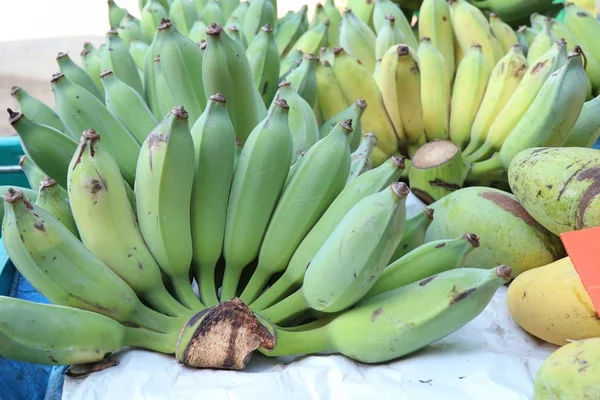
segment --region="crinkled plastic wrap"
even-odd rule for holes
[[[176,365],[175,358],[146,351],[132,350],[118,355],[119,365],[90,375],[82,379],[66,378],[63,390],[63,400],[127,399],[132,400],[164,399],[175,400],[193,399],[230,400],[334,399],[421,400],[526,400],[532,398],[534,378],[541,364],[557,347],[537,340],[520,329],[510,316],[505,303],[506,287],[501,287],[485,310],[474,320],[458,331],[420,351],[394,362],[377,365],[361,364],[339,355],[321,355],[279,360],[267,358],[257,353],[253,357],[247,369],[241,372],[214,370],[199,370]],[[409,216],[416,213],[424,206],[412,194],[406,203]]]

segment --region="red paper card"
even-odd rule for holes
[[[598,313],[600,314],[600,227],[577,231],[565,232],[560,236],[565,248],[589,295]]]

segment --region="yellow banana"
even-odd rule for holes
[[[342,15],[342,20],[340,28],[340,46],[344,48],[349,54],[360,60],[367,71],[372,74],[375,67],[375,54],[376,36],[369,26],[351,12],[353,11],[346,7]]]
[[[513,45],[519,44],[519,41],[515,32],[512,28],[501,19],[498,15],[494,13],[490,13],[489,17],[490,23],[490,27],[494,35],[499,41],[505,54],[507,53]]]
[[[543,22],[544,24],[543,28],[536,36],[531,44],[528,49],[527,56],[528,65],[532,65],[551,48],[555,40],[551,28],[551,19],[545,18]]]
[[[446,62],[449,78],[449,82],[453,81],[455,69],[459,62],[455,62],[454,35],[450,14],[449,6],[446,0],[424,0],[420,8],[418,28],[419,32],[419,39],[429,37],[434,46],[438,49]]]

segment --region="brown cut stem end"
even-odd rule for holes
[[[25,198],[22,191],[14,190],[13,188],[9,188],[7,192],[4,196],[4,200],[9,203],[14,203]]]
[[[476,234],[472,233],[468,233],[464,235],[464,237],[474,248],[478,248],[480,245],[480,240],[478,236]]]
[[[9,114],[9,123],[12,125],[22,118],[23,114],[19,112],[14,112],[12,109],[8,108],[7,107],[7,111]]]
[[[211,96],[210,95],[210,100],[221,103],[225,104],[226,102],[226,100],[223,94],[219,92],[215,94]]]
[[[410,192],[410,190],[408,186],[403,182],[396,182],[391,185],[392,190],[399,198],[403,198],[408,196]]]
[[[43,180],[40,183],[40,190],[52,187],[56,185],[58,183],[50,177],[49,176],[45,176]]]
[[[508,282],[511,278],[512,271],[511,267],[510,267],[506,265],[499,265],[501,266],[496,267],[496,274],[502,279]]]

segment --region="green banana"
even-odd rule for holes
[[[241,1],[238,6],[234,9],[229,18],[235,18],[242,23],[245,19],[249,6],[250,3],[247,1]]]
[[[348,178],[350,166],[350,157],[349,144],[352,132],[351,119],[339,123],[333,131],[310,148],[303,157],[297,169],[284,188],[268,226],[260,249],[257,269],[239,298],[248,305],[255,300],[273,274],[284,270],[298,245],[342,190]],[[325,168],[328,172],[326,176],[322,176]]]
[[[193,0],[194,6],[197,14],[200,18],[202,15],[202,11],[203,9],[206,5],[208,1],[209,0]]]
[[[257,125],[242,148],[233,179],[227,211],[224,245],[224,255],[226,264],[220,301],[234,298],[242,270],[256,258],[272,215],[283,188],[291,164],[293,144],[292,136],[289,130],[288,115],[289,106],[284,99],[277,99],[266,118]],[[262,179],[255,179],[258,175]]]
[[[68,187],[71,208],[83,245],[118,275],[141,297],[157,310],[178,317],[191,317],[192,312],[178,303],[167,291],[163,283],[160,268],[150,253],[138,228],[134,214],[127,195],[126,186],[120,174],[118,165],[100,142],[100,135],[93,130],[86,130],[69,166]]]
[[[95,96],[101,101],[104,102],[104,95],[100,92],[95,84],[85,70],[84,70],[76,64],[72,60],[67,53],[60,52],[57,56],[56,60],[59,67],[60,72],[64,74],[69,80],[87,90]]]
[[[235,41],[245,50],[247,50],[248,46],[247,42],[245,38],[238,28],[236,26],[232,25],[233,26],[229,26],[225,27],[225,31],[229,37],[230,37]]]
[[[484,95],[472,126],[469,143],[463,153],[467,156],[474,152],[484,143],[489,129],[518,86],[529,67],[523,54],[521,47],[517,45],[512,47],[510,51],[493,67]]]
[[[11,321],[11,324],[3,324],[0,328],[0,355],[5,358],[23,362],[50,365],[75,365],[106,360],[114,353],[126,346],[144,348],[168,354],[174,354],[178,336],[178,332],[163,334],[135,327],[127,327],[105,316],[92,312],[62,306],[33,302],[0,295],[0,318],[4,321]]]
[[[356,204],[344,217],[332,232],[321,248],[315,255],[308,266],[301,289],[306,302],[312,309],[329,313],[341,311],[351,306],[361,299],[377,281],[403,236],[406,218],[405,207],[406,198],[410,192],[407,185],[403,183],[393,183],[389,189],[367,197]]]
[[[202,10],[198,12],[200,18],[204,20],[208,24],[215,23],[219,25],[223,25],[226,20],[222,10],[220,1],[214,0],[207,0]]]
[[[116,160],[125,179],[130,185],[134,182],[136,162],[139,151],[139,144],[127,130],[108,110],[98,99],[86,90],[70,81],[62,74],[55,74],[51,81],[55,98],[57,112],[71,133],[81,132],[92,127],[103,136],[103,143],[106,148]]]
[[[109,23],[111,29],[116,29],[119,25],[124,17],[128,14],[127,10],[118,6],[113,0],[108,0]]]
[[[301,96],[303,97],[312,109],[317,101],[317,84],[316,69],[319,62],[319,58],[311,53],[307,53],[303,58],[299,66],[290,72],[285,78],[297,92]]]
[[[23,193],[25,199],[27,199],[30,203],[34,203],[38,196],[38,190],[30,189],[32,188],[21,187],[10,185],[12,186],[6,185],[2,185],[0,188],[0,196],[4,197],[8,192],[10,190],[19,191]],[[3,200],[0,204],[0,219],[3,219],[5,214],[4,207],[4,203]]]
[[[319,128],[313,111],[309,104],[298,94],[288,81],[284,80],[279,84],[279,88],[274,99],[285,99],[289,107],[288,119],[289,129],[292,136],[293,143],[292,158],[291,162],[293,165],[303,152],[304,153],[319,140]]]
[[[248,59],[253,78],[254,83],[262,97],[264,104],[271,104],[277,90],[277,83],[279,78],[280,64],[279,52],[278,52],[272,29],[270,25],[265,25],[260,30],[246,51],[246,55]]]
[[[157,119],[162,119],[166,115],[161,112],[160,99],[157,92],[157,78],[155,73],[155,69],[160,67],[156,66],[156,59],[160,57],[159,53],[160,49],[160,36],[156,33],[146,53],[144,64],[144,88],[145,90],[144,97],[148,106],[151,110]]]
[[[36,204],[45,210],[53,216],[63,225],[76,237],[78,238],[78,233],[68,200],[64,198],[60,187],[56,181],[47,176],[41,181],[36,202]]]
[[[360,19],[354,15],[351,9],[346,8],[342,15],[342,21],[340,27],[340,46],[352,56],[360,60],[365,69],[371,74],[373,73],[376,60],[375,56],[376,40],[376,36],[369,26]]]
[[[348,0],[347,4],[347,8],[351,9],[355,15],[370,27],[374,30],[373,23],[373,14],[374,10],[375,2],[371,0]]]
[[[199,19],[193,3],[189,0],[173,0],[173,1],[169,9],[169,19],[174,23],[181,34],[189,37],[194,24]]]
[[[538,61],[530,65],[523,78],[515,90],[490,127],[483,145],[468,158],[472,162],[487,158],[493,153],[500,150],[505,140],[523,117],[539,93],[541,88],[550,75],[563,66],[567,56],[567,43],[560,38],[550,49],[547,53],[537,59]]]
[[[305,25],[307,17],[307,13],[308,7],[304,4],[300,9],[300,10],[291,14],[285,21],[281,21],[277,26],[274,34],[279,54],[282,59],[293,49],[293,46],[299,38],[305,31]]]
[[[321,22],[314,27],[307,30],[302,34],[294,44],[292,49],[289,50],[290,54],[293,50],[297,50],[305,54],[317,54],[321,47],[328,45],[327,39],[330,23],[331,22],[327,19]]]
[[[102,70],[112,70],[118,78],[137,91],[140,95],[144,94],[143,86],[138,69],[128,49],[119,37],[116,31],[109,31],[106,35],[106,49],[102,55],[101,64]]]
[[[226,20],[231,16],[234,11],[240,4],[240,0],[220,0],[222,12],[223,12],[224,19]]]
[[[165,116],[176,106],[176,102],[173,97],[162,68],[161,58],[159,54],[153,61],[153,72],[155,83],[156,93],[158,105],[158,116]]]
[[[538,32],[525,25],[521,25],[517,30],[516,33],[518,40],[518,44],[522,47],[525,54],[527,54],[529,50],[529,47],[533,41]]]
[[[133,290],[118,276],[86,249],[66,226],[41,205],[31,203],[25,199],[22,192],[10,189],[4,198],[5,218],[3,224],[3,240],[8,253],[19,272],[39,291],[54,304],[86,310],[105,315],[117,321],[134,325],[161,332],[177,331],[183,321],[162,315],[146,307],[137,297]],[[40,189],[40,199],[47,205],[51,193],[44,194],[51,186]]]
[[[551,263],[564,256],[564,250],[559,238],[553,235],[534,220],[520,204],[513,195],[494,188],[473,186],[455,191],[428,206],[434,210],[435,217],[427,230],[425,238],[426,243],[442,239],[452,239],[462,235],[466,232],[476,232],[481,242],[481,246],[473,251],[467,260],[466,267],[493,268],[500,260],[510,262],[513,266],[513,277],[527,270]]]
[[[398,28],[395,23],[395,19],[392,15],[388,15],[385,19],[382,27],[378,33],[376,38],[375,49],[375,57],[377,61],[383,58],[386,52],[393,46],[399,43],[407,43],[404,35]],[[376,68],[375,66],[374,73],[375,73]]]
[[[295,69],[301,63],[303,58],[303,54],[301,51],[293,49],[286,56],[286,57],[280,60],[280,79],[285,79],[289,73]]]
[[[82,66],[94,83],[99,91],[103,91],[103,87],[100,79],[100,75],[102,71],[101,64],[101,59],[97,51],[92,51],[85,49],[80,53],[82,60]]]
[[[350,151],[356,151],[363,137],[361,123],[361,118],[368,105],[364,99],[359,98],[347,108],[332,116],[324,123],[323,123],[319,129],[319,137],[323,138],[330,133],[337,123],[350,118],[353,122],[353,134],[350,145]]]
[[[327,31],[327,46],[333,48],[339,46],[340,28],[342,17],[340,12],[336,5],[334,0],[326,0],[323,7],[324,15],[324,19],[328,19],[329,23]]]
[[[170,282],[178,299],[189,308],[196,309],[204,308],[192,290],[189,278],[192,259],[192,240],[190,222],[190,210],[194,172],[194,147],[188,124],[188,114],[182,106],[173,109],[147,137],[142,145],[136,169],[135,194],[139,230],[150,252]]]
[[[434,218],[434,210],[426,207],[418,213],[410,218],[407,219],[403,236],[389,262],[393,262],[399,259],[408,253],[422,245],[425,241],[425,235],[428,228]]]
[[[274,5],[270,0],[252,0],[248,6],[243,19],[239,20],[243,22],[243,29],[242,31],[248,43],[250,45],[261,27],[265,25],[275,26],[277,17]]]
[[[48,126],[39,124],[32,121],[23,114],[19,113],[15,113],[8,109],[9,113],[9,121],[11,125],[17,132],[21,140],[22,145],[26,154],[31,158],[33,162],[54,179],[63,187],[67,187],[67,173],[70,160],[76,149],[77,145],[74,141],[60,132]]]
[[[18,104],[20,112],[27,115],[31,115],[32,121],[36,123],[49,126],[57,130],[66,135],[70,135],[65,126],[53,109],[38,99],[34,97],[21,87],[15,86],[11,88],[11,95]]]
[[[369,171],[372,167],[371,156],[372,152],[376,145],[376,136],[370,132],[364,135],[359,147],[351,154],[351,166],[349,175],[346,184],[347,185],[365,172]]]
[[[563,147],[591,147],[597,140],[600,135],[600,96],[599,96],[585,103],[574,127],[566,142],[563,145]]]
[[[160,64],[167,85],[176,104],[184,106],[189,115],[189,121],[192,125],[201,114],[206,104],[202,74],[202,68],[203,60],[201,52],[197,44],[177,31],[170,21],[166,21],[158,27],[159,44]]]
[[[557,38],[554,37],[551,27],[552,21],[550,18],[544,18],[543,23],[544,24],[542,28],[536,36],[531,44],[529,45],[527,53],[527,61],[529,65],[534,65],[538,60],[538,59],[544,55],[552,48],[553,44]]]
[[[142,40],[143,36],[141,29],[140,22],[136,18],[129,14],[126,14],[117,28],[112,28],[117,30],[119,36],[127,48],[130,44],[133,40]]]
[[[204,21],[200,20],[195,20],[189,32],[188,37],[192,40],[198,43],[199,43],[206,40],[206,32],[207,26]],[[229,24],[228,22],[228,26],[230,26]]]
[[[485,93],[491,73],[491,68],[483,54],[480,44],[473,44],[463,58],[458,66],[453,88],[450,112],[450,131],[449,136],[452,141],[463,150],[468,144],[474,121]]]
[[[229,99],[227,109],[235,130],[236,136],[244,145],[250,133],[262,118],[259,120],[259,111],[257,103],[258,91],[254,85],[248,61],[244,54],[244,49],[226,34],[222,34],[222,27],[212,23],[207,29],[207,45],[202,64],[202,76],[206,98],[215,93],[222,93],[225,98]]]
[[[19,165],[21,169],[25,175],[30,187],[34,190],[38,191],[40,185],[47,175],[44,171],[42,171],[27,155],[23,155],[19,157]]]
[[[144,72],[146,55],[150,46],[144,42],[140,40],[135,40],[130,43],[129,47],[129,51],[136,65],[140,71]]]
[[[378,167],[364,173],[348,184],[335,199],[323,215],[302,241],[295,251],[283,275],[256,300],[250,306],[252,310],[259,311],[263,310],[280,300],[282,295],[287,295],[291,289],[298,289],[302,283],[306,270],[312,259],[346,214],[361,200],[382,190],[398,180],[405,166],[403,158],[394,156]]]
[[[473,250],[479,247],[479,239],[476,234],[469,233],[460,237],[452,239],[432,241],[415,248],[387,266],[376,283],[362,299],[365,300],[378,295],[416,282],[446,271],[463,267],[468,256]]]
[[[453,81],[456,65],[459,63],[455,61],[454,34],[451,21],[449,5],[445,0],[424,0],[419,11],[419,22],[418,26],[419,40],[425,37],[429,37],[432,43],[442,55],[446,63],[449,76],[449,82]],[[412,48],[417,50],[418,43],[414,43]]]
[[[374,3],[375,3],[373,11],[373,25],[375,33],[379,33],[385,22],[386,17],[390,15],[394,17],[396,25],[404,35],[406,42],[393,43],[396,44],[402,43],[408,45],[414,49],[417,49],[419,44],[416,38],[412,28],[404,13],[399,6],[390,0],[375,0]]]
[[[195,277],[198,284],[202,301],[210,307],[218,303],[217,293],[215,285],[215,268],[223,250],[228,202],[234,173],[235,153],[235,135],[232,123],[227,113],[226,99],[218,93],[210,97],[205,111],[191,129],[195,153],[194,181],[192,189],[191,224],[193,251],[193,258],[192,265]]]
[[[334,56],[333,51],[331,48],[327,47],[322,47],[319,52],[319,59],[321,63],[325,62],[326,60],[329,64],[333,64],[334,60]]]
[[[158,123],[157,119],[154,116],[141,95],[132,88],[119,79],[112,71],[104,71],[101,76],[105,89],[106,107],[128,130],[137,141],[140,144],[144,142],[150,133]]]
[[[549,13],[553,12],[556,8],[556,6],[553,2],[546,0],[529,0],[525,2],[518,0],[475,0],[471,2],[486,12],[494,12],[505,21],[512,24],[528,19],[532,13],[539,15],[538,12]],[[534,25],[533,19],[531,24]]]
[[[352,100],[348,101],[342,89],[342,85],[337,80],[333,72],[332,63],[323,60],[317,64],[316,72],[317,82],[317,102],[320,113],[326,121],[330,120],[337,114],[348,108],[356,98]],[[324,137],[338,121],[335,121],[331,127],[321,132],[321,137]]]

